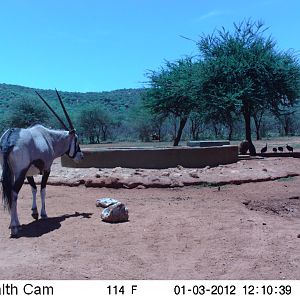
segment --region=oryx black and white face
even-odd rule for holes
[[[70,132],[69,134],[70,138],[70,142],[69,149],[66,154],[76,162],[78,162],[83,159],[83,154],[81,151],[78,139],[78,137],[75,132]]]

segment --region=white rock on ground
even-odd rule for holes
[[[119,201],[111,198],[101,198],[96,200],[96,207],[99,207],[106,208],[112,205],[119,203]]]
[[[122,203],[119,202],[106,208],[102,211],[101,218],[104,222],[115,223],[119,222],[123,222],[128,221],[129,216],[128,212],[128,208]]]

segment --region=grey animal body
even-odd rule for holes
[[[20,228],[20,224],[17,212],[17,204],[18,194],[26,178],[31,186],[33,199],[32,206],[32,217],[38,220],[38,213],[36,201],[37,188],[33,176],[38,174],[42,174],[41,191],[41,199],[42,203],[41,212],[41,218],[47,218],[45,205],[46,187],[47,181],[50,174],[52,164],[55,159],[65,154],[77,161],[83,160],[83,155],[80,148],[75,130],[68,118],[70,125],[70,130],[52,130],[41,125],[37,125],[27,128],[12,128],[7,130],[0,139],[0,161],[2,168],[2,187],[4,207],[9,210],[11,217],[10,227],[12,236],[16,236]]]

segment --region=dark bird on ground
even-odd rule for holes
[[[266,146],[261,149],[261,153],[265,153],[267,150],[267,144],[266,142]]]
[[[283,147],[278,147],[278,151],[283,152]]]
[[[293,152],[293,147],[288,145],[287,143],[286,148],[289,152]]]
[[[277,148],[275,146],[273,149],[273,152],[277,152]]]

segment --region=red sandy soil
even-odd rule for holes
[[[23,227],[18,238],[10,238],[8,212],[0,209],[0,279],[300,279],[300,160],[295,158],[269,158],[265,159],[246,160],[233,164],[215,168],[187,169],[180,167],[164,170],[120,169],[68,169],[60,167],[59,162],[54,163],[46,200],[48,219],[35,221],[31,217],[31,192],[28,184],[24,185],[20,193],[18,204],[19,219]],[[113,224],[102,222],[100,217],[102,209],[95,206],[96,198],[109,197],[121,200],[129,209],[129,222]]]

